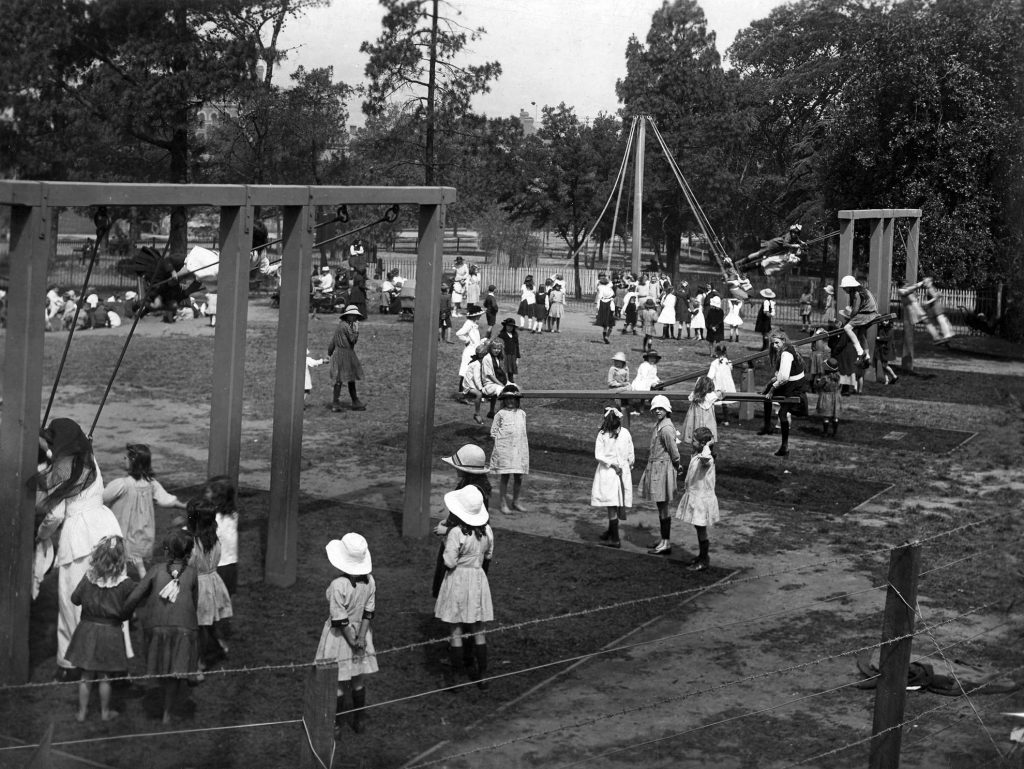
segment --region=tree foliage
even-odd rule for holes
[[[491,82],[501,75],[500,63],[469,64],[462,61],[467,44],[480,38],[485,32],[483,28],[468,29],[452,18],[439,16],[437,0],[380,0],[386,11],[382,21],[383,32],[374,43],[364,42],[359,49],[370,56],[365,71],[368,82],[362,109],[369,119],[376,120],[388,114],[393,141],[406,165],[421,166],[424,184],[446,184],[451,177],[450,169],[457,157],[457,150],[464,145],[457,140],[467,118],[471,120],[471,102],[474,95],[489,92]]]

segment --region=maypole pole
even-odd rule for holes
[[[642,232],[642,205],[644,170],[645,134],[645,128],[647,116],[641,115],[639,122],[639,129],[637,137],[635,164],[636,179],[634,193],[634,217],[631,270],[634,275],[640,275]]]

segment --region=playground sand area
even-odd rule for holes
[[[813,421],[797,422],[789,458],[772,457],[777,438],[755,436],[748,423],[721,428],[719,494],[724,519],[711,531],[713,571],[697,575],[682,568],[696,545],[691,527],[675,525],[671,558],[645,554],[658,528],[653,505],[638,499],[623,528],[622,551],[596,546],[604,515],[588,506],[599,408],[525,400],[533,468],[524,485],[525,513],[492,516],[497,542],[492,580],[497,617],[488,635],[493,681],[486,693],[470,685],[457,694],[441,692],[444,627],[433,619],[429,583],[438,542],[400,538],[407,398],[412,325],[376,315],[364,324],[358,350],[368,377],[360,389],[369,411],[330,413],[326,367],[313,370],[314,391],[305,414],[298,581],[291,589],[271,588],[260,581],[266,530],[276,326],[274,312],[258,300],[250,305],[241,467],[241,578],[228,668],[275,666],[273,670],[208,675],[181,710],[172,731],[299,719],[305,670],[275,667],[311,661],[326,612],[324,591],[333,575],[322,549],[327,540],[357,529],[371,542],[379,594],[374,628],[381,672],[368,679],[368,733],[343,732],[335,766],[593,766],[778,767],[868,738],[874,692],[860,689],[852,651],[879,643],[889,546],[924,538],[919,604],[930,631],[915,642],[915,656],[931,653],[937,673],[951,664],[966,681],[990,674],[1021,680],[1017,659],[1020,524],[1011,513],[1022,506],[1022,380],[1011,362],[978,376],[981,364],[923,346],[929,364],[890,388],[869,381],[865,395],[846,401],[848,419],[834,442],[812,435]],[[97,453],[106,478],[117,477],[124,441],[150,442],[163,484],[187,496],[205,479],[213,331],[200,320],[169,325],[144,320],[95,432]],[[103,766],[294,766],[302,725],[290,723],[228,731],[137,738],[57,747]],[[1007,751],[1017,695],[973,696],[972,703],[917,691],[908,700],[904,766],[971,766]],[[122,719],[76,724],[73,685],[0,694],[0,747],[36,741],[51,718],[56,742],[163,731],[152,692],[137,684],[119,695]],[[560,335],[524,335],[521,383],[526,389],[602,389],[613,346],[586,344],[600,335],[583,316],[569,315]],[[125,334],[121,329],[76,334],[53,413],[90,423]],[[455,478],[439,458],[463,439],[486,443],[488,434],[452,396],[461,345],[440,345],[432,504],[436,516]],[[53,672],[52,585],[33,611],[33,681],[46,682]],[[707,363],[706,344],[659,341],[663,377]],[[863,767],[867,742],[805,765]],[[311,322],[309,348],[323,355],[335,321]],[[52,333],[45,344],[47,393],[65,337]],[[639,459],[645,453],[652,423],[645,413],[631,425]],[[0,752],[0,767],[23,765],[28,752]],[[689,387],[672,388],[677,411]],[[634,371],[640,353],[627,351]],[[83,765],[65,756],[56,765]]]

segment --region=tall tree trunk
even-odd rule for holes
[[[574,267],[575,289],[575,298],[578,300],[582,300],[583,296],[582,294],[579,255],[578,251],[574,251]]]
[[[429,75],[427,97],[427,110],[425,134],[425,185],[432,186],[435,182],[434,142],[435,124],[435,116],[434,112],[435,102],[436,72],[439,0],[432,0],[432,22],[430,46]]]

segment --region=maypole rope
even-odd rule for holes
[[[96,229],[96,237],[83,284],[82,295],[76,303],[75,311],[48,400],[42,421],[44,427],[48,419],[70,347],[71,342],[75,332],[82,305],[85,299],[93,269],[97,260],[100,243],[107,235],[111,227],[111,223],[105,206],[100,206],[97,210],[93,219]]]

